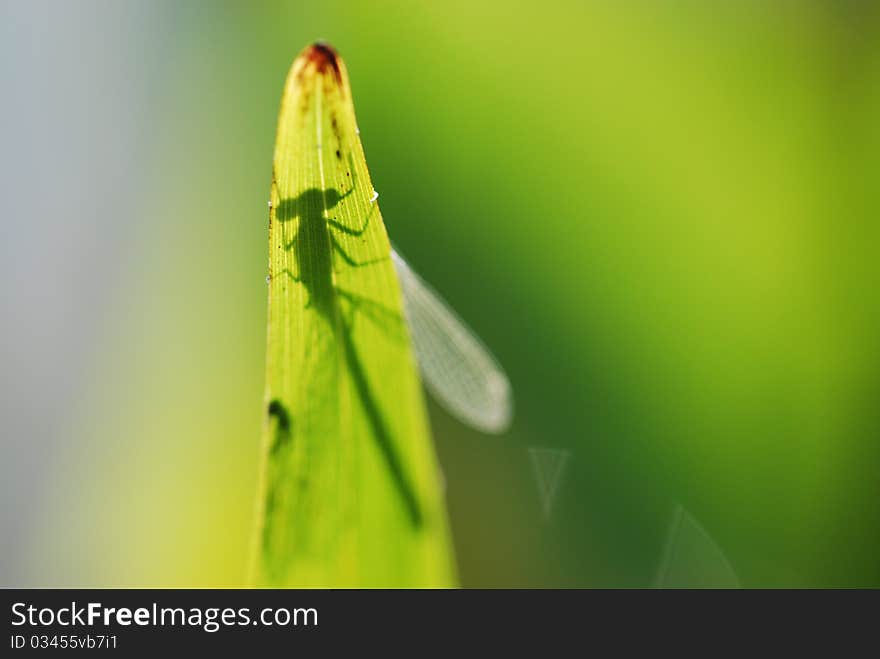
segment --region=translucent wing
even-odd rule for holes
[[[512,400],[510,384],[500,365],[485,346],[436,293],[416,274],[396,251],[392,250],[392,257],[401,284],[405,311],[417,359],[426,385],[433,395],[450,413],[471,426],[488,433],[500,433],[508,427],[512,414]]]

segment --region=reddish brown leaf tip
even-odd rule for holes
[[[328,43],[318,41],[309,46],[304,54],[308,62],[312,63],[315,67],[318,73],[327,73],[331,68],[340,86],[342,82],[342,77],[337,52]]]

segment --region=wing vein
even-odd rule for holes
[[[500,365],[488,349],[443,300],[416,274],[396,251],[392,250],[392,256],[400,281],[406,315],[415,352],[425,384],[436,400],[454,416],[480,430],[492,434],[503,432],[509,425],[512,414],[512,396],[509,381]]]

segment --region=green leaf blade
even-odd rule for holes
[[[456,580],[439,474],[425,414],[423,397],[404,319],[399,286],[390,256],[391,248],[373,190],[359,136],[345,66],[332,49],[318,43],[304,50],[293,64],[286,84],[279,117],[270,201],[269,242],[269,309],[267,347],[266,415],[263,434],[264,464],[255,581],[262,586],[451,586]]]

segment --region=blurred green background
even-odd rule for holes
[[[24,200],[2,225],[57,223],[49,243],[71,236],[104,236],[87,251],[74,241],[58,248],[75,266],[96,268],[40,342],[28,344],[29,331],[6,335],[5,359],[22,371],[45,368],[34,392],[70,372],[54,395],[10,408],[7,419],[51,418],[38,448],[25,431],[4,438],[6,553],[4,583],[27,585],[238,585],[244,580],[256,493],[265,341],[268,193],[275,125],[284,76],[298,50],[319,37],[333,43],[347,63],[368,164],[392,241],[497,353],[513,382],[518,411],[511,432],[500,438],[480,436],[430,405],[435,438],[444,473],[460,574],[464,586],[649,586],[658,567],[673,506],[684,505],[723,550],[744,586],[880,586],[880,225],[880,21],[872,3],[804,0],[800,2],[321,2],[70,4],[63,12],[4,5],[7,29],[19,39],[3,51],[5,74],[31,80],[50,120],[3,128],[68,137],[86,129],[114,146],[103,157],[88,139],[74,158],[35,137],[4,153],[5,167],[31,173],[3,195],[53,198],[76,170],[106,203],[77,204],[76,190],[52,213],[37,214]],[[528,448],[564,449],[570,453],[549,516],[544,515]],[[6,279],[18,302],[38,304],[28,272],[50,272],[50,281],[64,280],[35,238],[33,257]],[[67,327],[82,327],[82,338],[47,363],[46,344],[65,346]],[[6,390],[16,390],[17,369],[4,368]],[[59,355],[80,355],[74,366]]]

